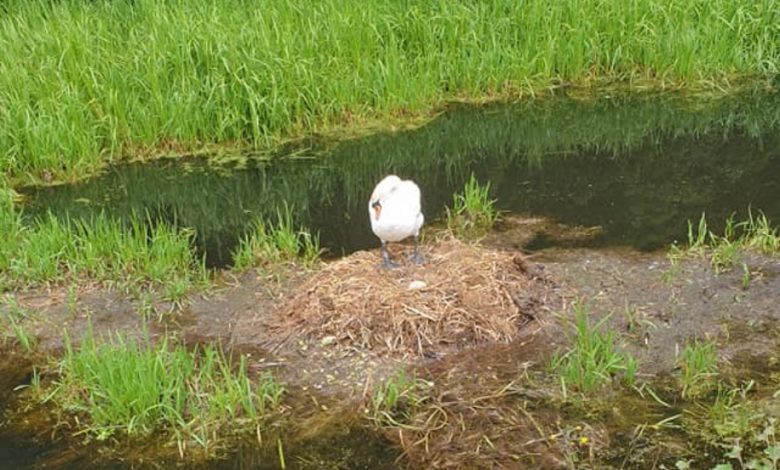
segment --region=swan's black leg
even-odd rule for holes
[[[423,263],[423,258],[419,253],[419,236],[415,234],[414,239],[414,253],[410,258],[414,263],[419,265]]]
[[[382,241],[381,252],[383,260],[382,267],[390,269],[393,268],[397,268],[399,265],[391,260],[389,256],[389,253],[387,249],[387,242]]]

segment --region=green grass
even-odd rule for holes
[[[715,470],[753,469],[760,470],[778,470],[780,466],[780,440],[777,436],[777,429],[778,421],[776,417],[764,416],[764,420],[759,420],[753,429],[743,437],[732,438],[726,443],[720,445],[729,449],[724,457],[732,461],[716,465]]]
[[[741,77],[772,77],[780,68],[780,13],[773,1],[735,2],[727,0],[603,2],[599,0],[470,2],[368,2],[283,0],[262,5],[244,0],[155,2],[73,1],[56,2],[12,0],[4,3],[0,26],[0,166],[14,179],[38,180],[50,171],[55,178],[78,178],[127,153],[148,150],[187,150],[220,143],[263,147],[284,137],[363,121],[425,112],[432,106],[452,98],[479,100],[537,91],[558,80],[589,84],[615,82],[714,88],[731,86]]]
[[[750,280],[750,273],[746,264],[742,262],[745,251],[750,250],[769,255],[777,255],[780,251],[780,236],[766,216],[760,212],[756,217],[750,210],[746,219],[740,222],[735,222],[733,215],[726,219],[722,236],[709,230],[705,214],[702,215],[696,227],[689,221],[688,226],[688,242],[686,247],[682,248],[673,244],[669,253],[670,260],[675,263],[684,258],[694,256],[708,256],[712,267],[718,272],[727,271],[738,265],[742,266],[743,272],[742,284],[744,288],[748,287]]]
[[[679,363],[681,370],[680,384],[682,397],[687,399],[695,398],[707,393],[715,386],[715,382],[718,375],[718,360],[716,347],[714,343],[709,341],[698,341],[698,340],[686,345],[679,359]]]
[[[375,422],[381,425],[396,426],[403,426],[406,421],[411,418],[415,410],[428,398],[424,390],[427,383],[413,376],[409,376],[403,369],[399,369],[395,375],[389,377],[378,386],[371,395],[370,404],[370,418]]]
[[[36,347],[37,341],[36,337],[29,332],[19,321],[12,317],[9,317],[9,320],[11,328],[18,344],[22,349],[28,353],[32,353]]]
[[[182,450],[189,441],[206,448],[212,447],[218,438],[236,432],[259,429],[274,412],[284,391],[283,387],[268,374],[255,379],[249,378],[244,358],[234,362],[216,346],[206,345],[190,351],[180,343],[167,337],[153,344],[146,338],[139,340],[129,339],[118,334],[99,343],[90,333],[77,348],[66,335],[65,342],[66,350],[59,367],[59,377],[46,396],[66,411],[78,417],[77,425],[100,441],[119,434],[130,436],[147,436],[159,431],[177,441]]]
[[[6,231],[0,242],[0,286],[7,288],[18,288],[77,279],[104,282],[117,282],[132,286],[149,286],[162,289],[165,296],[171,300],[180,300],[193,285],[207,281],[207,273],[202,262],[196,261],[192,246],[192,232],[185,230],[177,230],[163,223],[143,222],[137,218],[127,227],[104,216],[98,216],[87,222],[72,222],[49,215],[41,220],[27,225],[22,223],[20,215],[12,210],[0,211],[0,218],[7,217]]]
[[[35,351],[37,343],[37,337],[30,333],[28,327],[25,326],[24,321],[30,317],[31,313],[21,306],[15,298],[11,297],[7,297],[4,301],[4,309],[0,313],[0,333],[2,329],[6,330],[4,340],[8,338],[15,340],[15,343],[27,353],[31,353]]]
[[[318,236],[313,235],[304,229],[296,229],[293,222],[292,209],[285,205],[284,209],[277,210],[276,223],[268,223],[262,220],[256,220],[250,232],[242,239],[233,255],[234,268],[240,271],[248,268],[257,266],[269,268],[298,261],[309,267],[318,261],[322,251],[319,244]]]
[[[686,413],[685,429],[691,429],[690,434],[712,448],[721,450],[721,455],[715,459],[720,466],[705,468],[738,469],[757,469],[778,470],[780,463],[780,442],[778,430],[777,401],[778,395],[768,396],[760,391],[760,386],[751,380],[738,386],[730,387],[719,384],[713,403],[699,403],[698,408]],[[683,468],[700,468],[694,464],[699,462],[684,461]]]
[[[472,173],[469,179],[464,186],[463,192],[453,195],[453,208],[447,208],[447,225],[449,230],[458,237],[468,239],[474,239],[484,236],[499,218],[499,213],[494,207],[495,200],[490,199],[490,183],[481,186]]]
[[[575,333],[572,347],[564,353],[556,352],[551,359],[551,369],[558,374],[565,397],[570,389],[575,389],[584,393],[591,393],[612,382],[614,377],[621,375],[628,385],[634,385],[637,369],[637,361],[629,354],[618,351],[615,346],[614,332],[604,327],[609,315],[595,324],[591,324],[587,307],[579,302],[574,305],[574,320]]]

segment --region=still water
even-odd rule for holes
[[[455,105],[420,128],[337,141],[314,139],[281,150],[270,159],[239,158],[218,163],[205,158],[172,159],[111,167],[102,175],[73,185],[25,188],[28,216],[35,217],[49,210],[61,217],[88,218],[100,212],[127,220],[135,214],[195,229],[198,248],[211,267],[229,266],[233,248],[255,218],[273,218],[279,206],[291,205],[299,222],[320,235],[323,246],[336,256],[378,245],[368,225],[366,202],[376,182],[388,172],[416,180],[423,190],[423,210],[428,221],[439,219],[472,171],[482,183],[489,182],[500,210],[550,218],[564,224],[601,227],[600,236],[579,243],[594,247],[622,245],[644,250],[656,249],[685,236],[687,219],[698,219],[704,211],[714,227],[732,212],[745,213],[748,208],[764,211],[773,221],[780,217],[780,96],[754,91],[730,97],[695,97],[673,94],[558,96],[533,101],[479,107]],[[525,248],[536,249],[550,245],[546,239],[536,239]]]

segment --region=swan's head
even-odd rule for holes
[[[376,200],[371,203],[371,208],[374,212],[374,218],[375,220],[379,220],[382,208],[381,202],[378,200]]]
[[[379,219],[382,208],[382,201],[401,184],[401,179],[395,175],[388,175],[376,185],[369,201],[369,210],[375,221]]]

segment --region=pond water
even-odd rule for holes
[[[596,95],[571,97],[564,94],[521,103],[480,106],[454,105],[420,128],[336,141],[313,139],[282,149],[268,161],[245,157],[215,163],[215,159],[183,158],[113,166],[100,176],[70,185],[22,188],[27,198],[26,213],[31,219],[51,210],[55,215],[86,219],[100,212],[127,220],[136,213],[195,229],[198,247],[211,267],[229,266],[233,249],[254,218],[271,218],[284,203],[292,207],[299,222],[319,233],[323,246],[336,256],[379,245],[370,229],[365,204],[376,182],[390,172],[418,181],[423,191],[423,209],[429,221],[439,220],[472,171],[482,183],[490,181],[492,194],[501,210],[554,219],[562,224],[600,228],[597,236],[575,242],[580,246],[598,247],[622,245],[650,251],[685,237],[687,220],[697,220],[704,211],[714,227],[732,212],[745,213],[749,207],[763,211],[773,220],[780,218],[780,96],[753,89],[742,94],[717,97],[694,97],[671,93]],[[554,243],[540,235],[525,247],[531,251]]]
[[[32,364],[25,356],[0,350],[0,438],[0,470],[36,470],[40,469],[59,470],[114,470],[176,468],[219,470],[279,469],[279,458],[275,446],[258,446],[253,435],[246,443],[240,443],[219,458],[196,463],[178,461],[177,457],[156,458],[151,462],[149,458],[138,460],[138,456],[108,455],[97,441],[84,446],[87,441],[70,437],[71,429],[57,426],[56,417],[48,415],[45,408],[28,408],[14,404],[14,398],[20,388],[29,386],[32,375]],[[337,424],[339,429],[329,429],[327,435],[299,442],[285,442],[284,447],[288,468],[316,469],[323,468],[343,468],[373,470],[395,469],[398,451],[380,436],[345,420]],[[152,448],[152,452],[159,451],[153,442],[147,446],[139,446],[139,455]],[[168,448],[165,455],[172,454]]]

